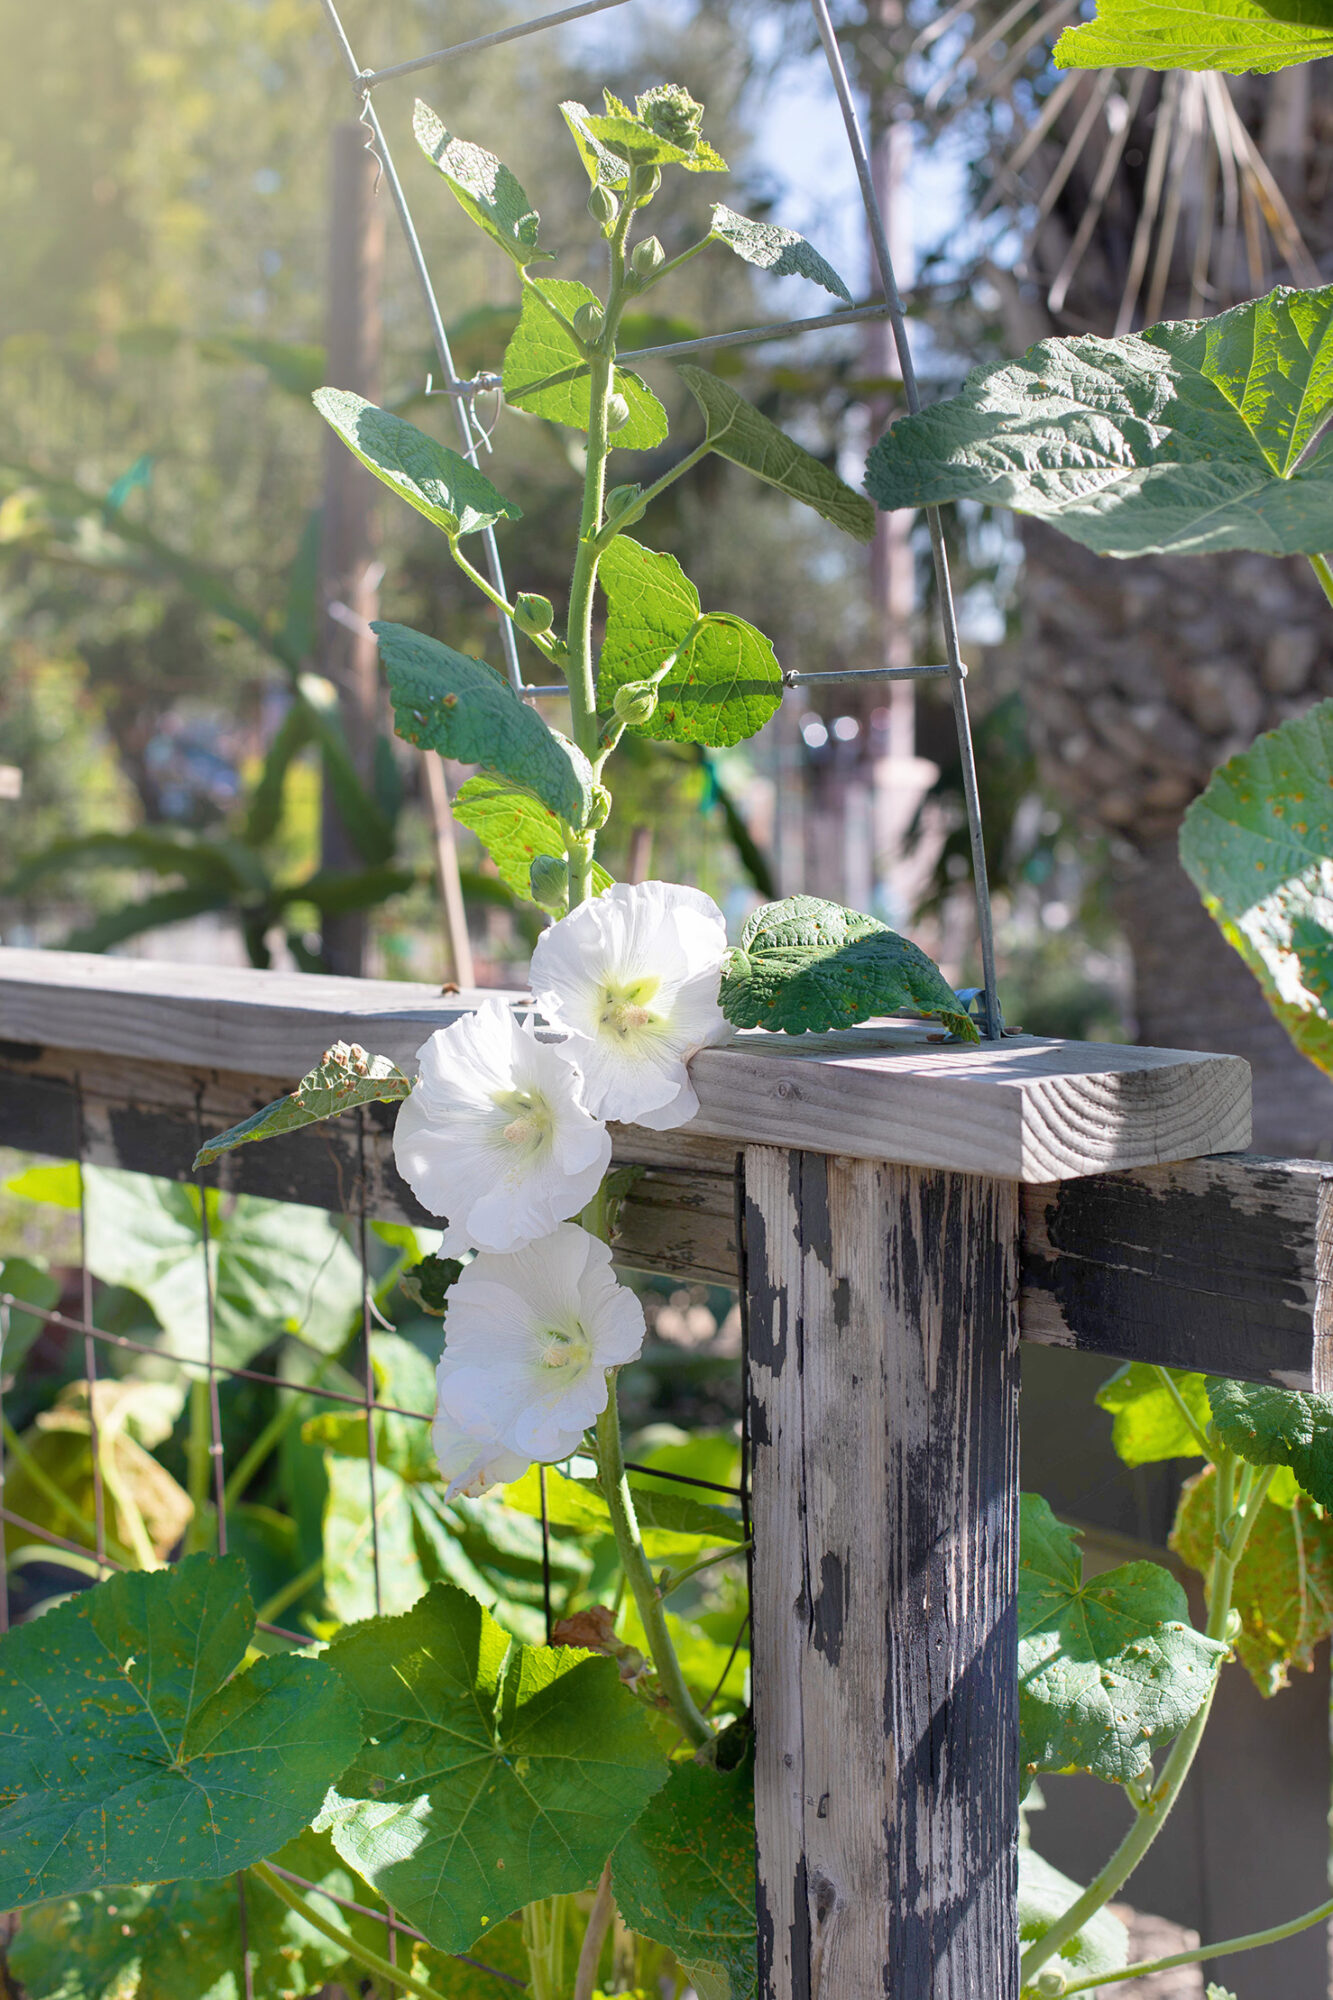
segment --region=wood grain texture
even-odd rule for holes
[[[803,1039],[747,1033],[727,1047],[702,1051],[692,1067],[701,1107],[690,1138],[785,1146],[1039,1182],[1241,1148],[1249,1138],[1248,1067],[1235,1058],[1187,1052],[1046,1041],[1020,1036],[979,1049],[922,1044],[918,1023],[900,1031],[869,1025],[802,1046]],[[336,1039],[352,1040],[408,1066],[428,1034],[466,1011],[478,995],[443,996],[424,986],[158,963],[0,948],[0,1039],[297,1078]]]
[[[1018,1190],[1010,1183],[754,1147],[746,1151],[746,1250],[750,1304],[749,1375],[755,1522],[754,1621],[761,1992],[766,2000],[1013,2000],[1016,1993],[1017,1738],[1016,1689]]]
[[[1333,1389],[1333,1166],[1240,1154],[1023,1190],[1021,1323],[1023,1339],[1326,1393]]]

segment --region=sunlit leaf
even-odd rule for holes
[[[722,1771],[691,1762],[679,1764],[614,1852],[613,1883],[617,1904],[631,1930],[667,1945],[690,1970],[706,1969],[732,2000],[753,2000],[757,1987],[753,1759],[748,1756],[734,1770]]]
[[[1213,1423],[1223,1444],[1253,1465],[1290,1467],[1302,1489],[1322,1506],[1333,1508],[1333,1397],[1286,1390],[1266,1385],[1209,1377],[1208,1386]]]
[[[1019,1849],[1018,1917],[1020,1945],[1025,1946],[1038,1942],[1083,1892],[1082,1887],[1048,1863],[1025,1843]],[[1122,1921],[1106,1909],[1099,1911],[1049,1961],[1071,1979],[1086,1978],[1118,1971],[1128,1963],[1129,1935]]]
[[[318,1064],[305,1075],[296,1089],[218,1136],[199,1150],[193,1162],[196,1173],[236,1147],[274,1137],[338,1115],[369,1102],[392,1102],[409,1096],[412,1082],[386,1057],[368,1055],[360,1046],[337,1042],[327,1051]]]
[[[1125,1464],[1135,1466],[1173,1458],[1203,1456],[1202,1450],[1173,1396],[1154,1366],[1135,1362],[1120,1367],[1097,1392],[1097,1405],[1114,1416],[1112,1439],[1115,1450]],[[1172,1370],[1171,1379],[1201,1432],[1206,1431],[1210,1418],[1206,1376]]]
[[[677,369],[704,416],[706,440],[712,450],[815,512],[862,543],[874,539],[875,517],[871,503],[846,484],[834,471],[802,448],[713,373],[682,362]]]
[[[1093,20],[1064,30],[1054,48],[1054,62],[1060,68],[1089,69],[1110,67],[1266,73],[1333,54],[1333,23],[1326,0],[1283,0],[1268,5],[1265,0],[1143,0],[1099,0]]]
[[[503,519],[520,519],[522,510],[502,497],[475,465],[408,422],[372,404],[358,394],[333,387],[319,388],[313,399],[316,407],[363,465],[415,509],[453,538],[472,534]]]
[[[453,799],[454,817],[476,835],[495,864],[500,877],[518,898],[531,902],[531,864],[539,855],[563,860],[566,854],[565,839],[558,819],[530,793],[494,777],[480,775],[466,780]],[[593,862],[593,893],[610,886],[612,878],[599,863]]]
[[[531,286],[525,290],[519,322],[504,355],[502,379],[506,401],[514,407],[585,432],[590,423],[591,395],[589,367],[574,338],[557,315],[570,320],[581,305],[598,303],[595,293],[581,282],[544,280],[539,291]],[[628,421],[610,436],[614,448],[651,449],[666,439],[668,427],[665,410],[640,377],[627,370],[616,369],[613,388],[627,401]]]
[[[819,285],[850,305],[854,302],[845,283],[820,254],[798,233],[771,223],[753,221],[720,204],[713,209],[711,234],[745,261],[776,276],[797,275]]]
[[[437,167],[466,213],[521,267],[549,259],[550,254],[538,248],[539,215],[515,176],[494,156],[481,147],[449,133],[437,115],[422,100],[416,100],[413,127],[419,146]]]

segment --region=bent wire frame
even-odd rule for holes
[[[360,65],[333,0],[322,0],[325,15],[343,56],[367,140],[387,183],[422,295],[445,382],[432,390],[451,397],[465,455],[475,466],[481,449],[490,449],[489,434],[476,417],[475,396],[494,387],[494,376],[459,380],[442,314],[411,211],[374,100],[375,89],[394,79],[622,5],[630,0],[588,0],[380,70]],[[872,166],[849,76],[826,0],[811,0],[812,13],[839,105],[865,211],[882,293],[882,301],[809,318],[768,324],[627,352],[621,359],[644,362],[720,347],[754,344],[869,319],[889,319],[909,412],[917,413],[922,401]],[[1003,1034],[996,982],[994,932],[975,757],[948,556],[939,508],[926,512],[946,656],[944,664],[783,675],[789,687],[856,680],[948,677],[966,807],[982,974],[981,1031],[988,1040]],[[566,694],[566,687],[525,683],[511,619],[501,614],[500,625],[507,674],[516,692],[530,700]],[[493,588],[507,600],[503,568],[494,528],[484,530],[485,563]]]

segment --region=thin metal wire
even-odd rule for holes
[[[617,6],[626,4],[626,0],[582,0],[580,4],[469,40],[421,57],[408,60],[377,71],[361,71],[358,79],[368,91],[385,82],[442,63],[455,57],[483,50]]]
[[[929,529],[967,812],[984,988],[982,1032],[987,1039],[999,1039],[1003,1032],[997,994],[993,918],[989,891],[976,766],[953,593],[940,509],[927,507],[925,514]],[[906,325],[872,167],[848,75],[826,0],[810,2],[838,100],[859,183],[883,289],[908,408],[914,415],[922,406]]]
[[[675,1483],[697,1487],[736,1498],[742,1497],[742,1488],[658,1468],[626,1460],[624,1470]]]
[[[203,1259],[210,1439],[209,1453],[212,1464],[218,1555],[225,1556],[228,1552],[225,1494],[225,1472],[216,1353],[216,1323],[211,1236],[208,1208],[208,1188],[201,1177],[195,1180],[199,1195],[200,1245]],[[198,1146],[202,1149],[206,1136],[202,1116],[202,1087],[196,1098],[196,1129]]]
[[[270,1861],[268,1865],[274,1873],[296,1886],[354,1914],[376,1921],[381,1920],[382,1912],[352,1900]],[[491,1966],[469,1954],[455,1953],[448,1956],[516,1987],[525,1988],[526,1983],[516,1975]],[[399,1918],[395,1927],[400,1936],[425,1944],[431,1943],[423,1934]]]
[[[96,1350],[92,1327],[92,1277],[87,1258],[87,1228],[86,1129],[81,1079],[75,1079],[78,1124],[79,1250],[81,1301],[84,1332],[84,1365],[87,1384],[91,1459],[94,1500],[95,1551],[99,1567],[106,1565],[105,1498],[96,1407]]]
[[[367,1444],[368,1491],[371,1533],[373,1580],[376,1617],[382,1615],[382,1583],[377,1494],[377,1467],[375,1381],[372,1345],[372,1288],[368,1263],[367,1224],[365,1205],[366,1171],[365,1146],[365,1111],[358,1107],[358,1245],[361,1273],[363,1354],[365,1377],[364,1403]],[[393,1942],[393,1927],[390,1921],[390,1947]]]
[[[547,1467],[544,1463],[539,1465],[539,1491],[542,1558],[542,1585],[546,1643],[551,1643],[554,1626],[552,1603],[551,1572],[550,1527],[547,1493]]]
[[[848,324],[883,319],[889,316],[889,308],[882,303],[844,309],[827,314],[772,323],[619,353],[616,358],[618,364],[665,358],[727,346],[757,344]]]
[[[386,179],[426,308],[434,346],[448,382],[458,379],[447,332],[415,224],[373,101],[333,0],[322,0],[323,8],[344,55],[358,99],[360,118],[372,135],[375,153]],[[453,404],[466,458],[476,467],[481,443],[466,400],[457,397]],[[508,677],[516,692],[522,689],[522,674],[513,622],[501,613],[500,630]],[[494,589],[508,601],[503,568],[493,527],[482,530],[486,567]]]
[[[782,678],[786,686],[814,685],[874,680],[907,680],[932,677],[950,674],[951,670],[948,665],[913,665],[805,673],[784,669]],[[966,663],[959,662],[963,678],[967,677]]]

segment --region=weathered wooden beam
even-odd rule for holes
[[[1020,1325],[1024,1340],[1324,1391],[1333,1385],[1333,1165],[1231,1155],[1024,1188]],[[78,1154],[81,1133],[89,1160],[178,1179],[187,1176],[198,1139],[238,1121],[279,1093],[291,1080],[65,1049],[0,1044],[0,1144],[66,1157]],[[647,1168],[622,1212],[616,1249],[623,1265],[680,1276],[682,1282],[736,1283],[736,1148],[689,1129],[675,1133],[616,1127],[616,1159]],[[363,1171],[366,1213],[376,1219],[432,1223],[392,1168],[390,1106],[366,1111],[363,1138],[351,1116],[236,1152],[207,1178],[227,1188],[339,1211],[360,1206]]]
[[[1017,1992],[1017,1682],[1018,1188],[1012,1183],[751,1147],[745,1169],[754,1538],[753,1615],[761,1991],[768,2000],[1013,2000]]]
[[[920,1023],[855,1028],[830,1036],[793,1038],[745,1033],[728,1047],[704,1050],[692,1064],[701,1107],[690,1137],[784,1146],[1039,1182],[1236,1149],[1249,1142],[1249,1072],[1244,1062],[1226,1056],[1014,1037],[978,1048],[931,1044]],[[444,997],[423,986],[155,963],[13,948],[0,950],[0,1036],[8,1040],[295,1079],[336,1039],[355,1040],[408,1066],[427,1035],[476,1003],[477,994]]]
[[[1326,1163],[1237,1154],[1023,1189],[1022,1330],[1026,1340],[1329,1393],[1333,1385],[1333,1168]]]

